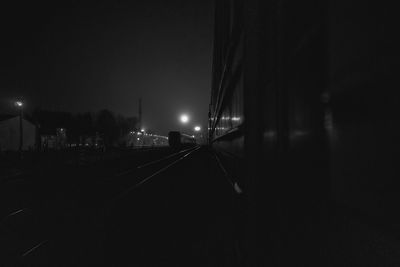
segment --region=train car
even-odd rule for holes
[[[331,0],[327,1],[311,0],[302,1],[224,0],[215,2],[215,23],[212,88],[209,116],[209,142],[232,181],[236,214],[235,244],[239,266],[396,266],[400,261],[400,255],[396,249],[399,242],[392,242],[391,236],[396,234],[400,220],[397,210],[400,200],[397,162],[399,147],[399,98],[396,92],[398,85],[395,68],[398,61],[398,42],[395,36],[394,7],[361,1]],[[385,251],[393,251],[389,256]]]
[[[196,144],[196,140],[194,136],[195,135],[190,135],[182,133],[181,136],[181,143],[183,144],[192,145]]]
[[[178,131],[170,131],[168,135],[168,138],[169,146],[175,149],[186,148],[187,148],[196,144],[196,141],[194,137],[187,134],[182,133]]]
[[[178,148],[181,144],[181,135],[179,131],[170,131],[168,134],[168,142],[170,147],[174,148]]]
[[[168,146],[168,137],[160,135],[149,133],[132,131],[126,135],[122,140],[122,141],[126,146],[135,148],[136,147],[157,147]]]

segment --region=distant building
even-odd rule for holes
[[[45,133],[41,133],[40,137],[41,143],[41,149],[45,150],[50,149],[61,149],[66,148],[67,142],[66,129],[64,128],[56,128],[56,129],[52,131],[48,131]]]
[[[0,115],[0,151],[18,151],[20,144],[20,117],[13,115]],[[26,151],[35,149],[36,139],[36,126],[31,122],[23,118],[22,129],[23,127],[23,143],[22,150]]]
[[[97,148],[103,146],[103,140],[98,132],[97,132],[93,135],[87,135],[81,136],[79,137],[80,141],[79,145],[95,148]]]
[[[48,150],[58,150],[67,148],[68,146],[67,132],[69,133],[71,129],[67,129],[73,124],[73,115],[67,112],[53,111],[38,109],[34,111],[33,116],[38,125],[38,133],[40,136],[40,149],[45,151]]]

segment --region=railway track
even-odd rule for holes
[[[107,224],[107,230],[108,236],[106,240],[107,262],[109,266],[122,266],[126,265],[139,266],[234,266],[233,262],[235,250],[233,233],[235,228],[232,223],[233,213],[233,198],[237,195],[226,181],[224,174],[211,154],[204,150],[198,152],[194,151],[187,156],[183,154],[174,160],[182,159],[170,167],[162,171],[156,179],[150,179],[140,186],[134,188],[135,193],[127,194],[112,206]]]
[[[55,209],[43,209],[39,207],[29,208],[18,208],[0,219],[0,227],[3,233],[9,232],[9,228],[4,225],[14,224],[20,227],[14,227],[8,241],[3,239],[2,252],[5,246],[11,247],[6,254],[0,258],[0,265],[18,264],[22,266],[38,263],[45,257],[54,259],[61,254],[60,251],[68,251],[68,247],[73,246],[73,236],[78,237],[73,232],[85,235],[90,227],[90,223],[84,224],[79,222],[86,220],[98,221],[98,226],[104,222],[104,209],[111,209],[122,201],[137,188],[176,165],[200,148],[198,146],[172,153],[155,158],[150,156],[132,163],[128,159],[124,159],[128,166],[119,166],[113,170],[113,175],[105,181],[97,181],[96,189],[91,188],[89,183],[81,188],[77,197],[72,191],[70,198],[51,205]],[[57,203],[63,206],[68,201],[76,202],[67,210],[62,207],[57,207]],[[32,237],[25,238],[30,235],[22,228],[31,228]],[[35,220],[35,227],[28,224]],[[84,210],[96,210],[90,214]],[[25,232],[24,238],[20,233]],[[28,238],[30,242],[23,242]],[[90,239],[85,241],[90,243]],[[80,187],[76,184],[75,188]],[[93,238],[94,234],[89,238]]]
[[[121,199],[128,194],[133,190],[138,187],[142,185],[151,179],[177,164],[200,148],[200,145],[192,148],[182,150],[162,158],[147,162],[136,167],[132,169],[127,170],[122,173],[118,173],[117,176],[118,177],[130,175],[136,172],[135,176],[139,178],[137,181],[126,189],[119,193],[112,201],[113,202],[117,201]]]

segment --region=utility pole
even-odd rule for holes
[[[22,156],[23,140],[23,103],[22,101],[18,101],[14,104],[20,109],[19,124],[19,151],[20,157],[22,160]]]

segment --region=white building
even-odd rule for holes
[[[18,151],[20,143],[20,116],[4,115],[0,115],[0,151]],[[32,150],[35,148],[36,134],[36,126],[32,123],[25,119],[23,119],[22,127],[23,129],[23,145],[22,150]]]

